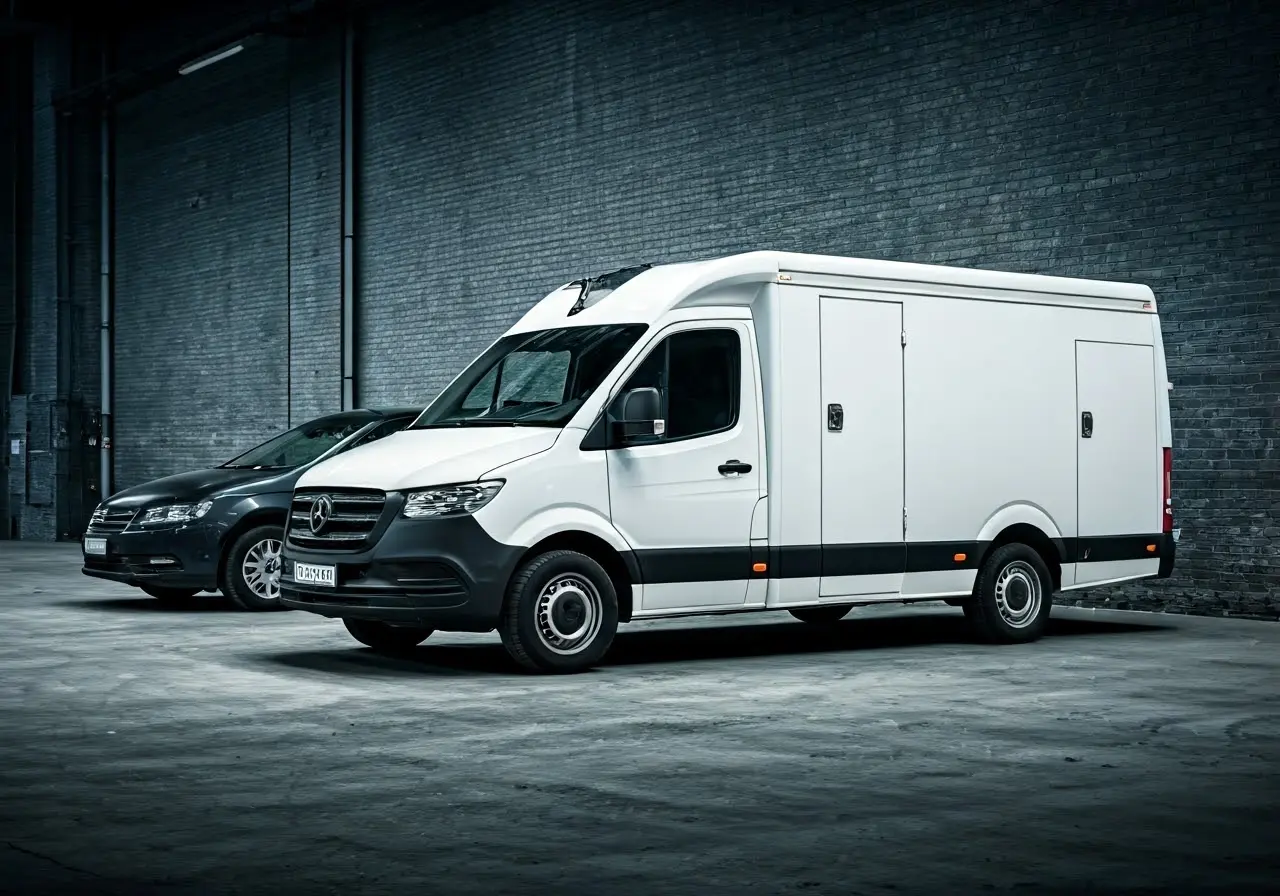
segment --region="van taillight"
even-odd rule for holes
[[[1163,494],[1162,498],[1163,522],[1163,532],[1167,534],[1173,532],[1173,515],[1171,485],[1172,463],[1172,448],[1166,446],[1163,450]]]

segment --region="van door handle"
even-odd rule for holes
[[[744,474],[752,471],[752,465],[733,459],[719,465],[718,472],[723,475],[738,474]]]

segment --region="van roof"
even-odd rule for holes
[[[714,301],[717,305],[749,304],[761,283],[781,281],[883,293],[907,293],[1070,304],[1110,306],[1119,310],[1155,312],[1153,291],[1142,284],[849,257],[762,250],[696,261],[654,265],[631,276],[604,299],[570,314],[582,291],[583,280],[574,280],[553,291],[525,314],[514,329],[521,331],[565,326],[626,322],[651,323],[670,310]]]

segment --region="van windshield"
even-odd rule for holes
[[[484,352],[439,396],[409,428],[414,429],[489,426],[522,426],[563,427],[648,328],[642,323],[561,328],[505,336]]]

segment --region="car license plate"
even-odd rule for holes
[[[84,543],[84,552],[89,555],[104,556],[107,554],[107,540],[104,538],[85,538]]]
[[[336,566],[318,565],[303,563],[294,563],[294,579],[297,583],[327,586],[333,587],[336,583]]]

